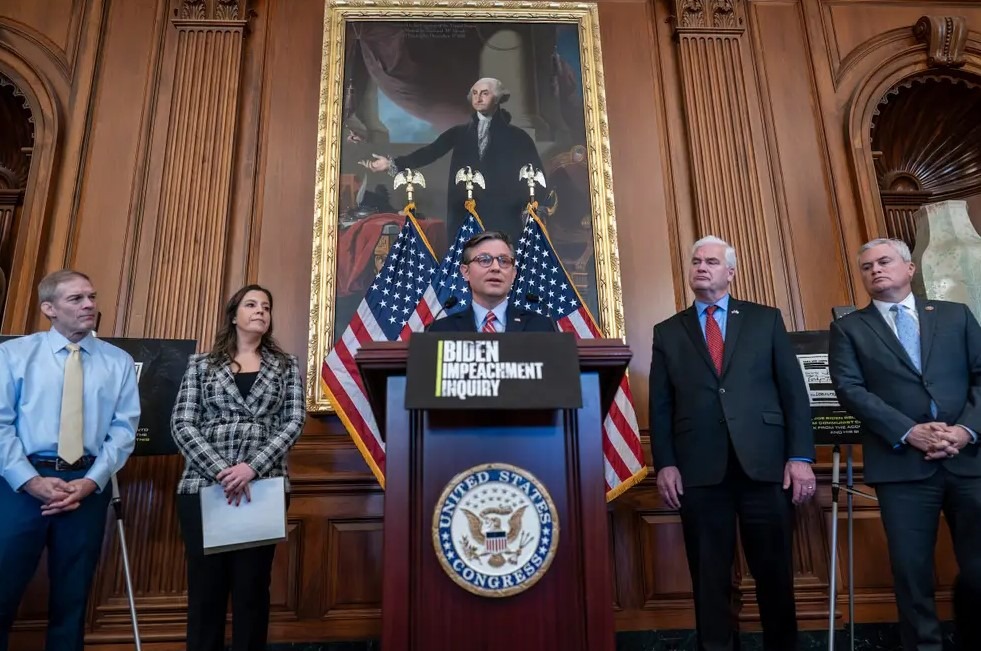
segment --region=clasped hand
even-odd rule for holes
[[[84,478],[68,481],[55,477],[47,477],[35,476],[24,485],[23,490],[37,499],[42,503],[41,510],[43,516],[49,516],[69,512],[77,509],[83,500],[98,489],[97,485],[92,479]]]
[[[256,472],[246,463],[242,462],[221,471],[216,478],[222,485],[229,504],[239,505],[244,495],[247,502],[251,502],[251,496],[249,484],[256,476]]]
[[[915,425],[910,431],[906,439],[907,444],[925,453],[925,459],[930,461],[949,458],[957,455],[961,449],[971,441],[970,435],[966,429],[957,425],[951,426],[938,422],[933,422]]]

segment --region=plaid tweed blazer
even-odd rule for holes
[[[203,487],[217,483],[216,476],[224,469],[242,462],[248,463],[260,478],[285,476],[288,491],[287,453],[299,436],[306,416],[303,388],[297,358],[291,355],[285,369],[273,354],[263,351],[259,373],[248,395],[241,396],[229,364],[214,366],[208,363],[206,354],[192,356],[182,381],[171,420],[172,435],[185,460],[185,467],[177,488],[178,493],[195,494]]]

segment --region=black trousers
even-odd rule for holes
[[[694,595],[698,651],[733,651],[739,648],[732,605],[732,569],[734,563],[737,525],[750,570],[756,582],[757,599],[763,630],[764,651],[792,651],[796,650],[797,628],[793,584],[792,556],[793,510],[790,495],[778,484],[756,482],[747,477],[730,445],[726,476],[721,484],[704,487],[685,487],[681,502],[681,518]]]
[[[962,566],[954,588],[954,615],[957,634],[957,648],[961,651],[976,651],[981,648],[981,620],[978,616],[978,607],[981,603],[981,557],[966,566]]]
[[[223,651],[225,647],[225,629],[227,609],[230,595],[233,615],[231,651],[264,651],[267,647],[271,570],[276,545],[269,545],[208,555],[203,554],[200,496],[179,494],[177,498],[177,510],[185,546],[188,586],[188,609],[186,651]]]
[[[955,554],[959,567],[973,573],[975,564],[981,560],[981,478],[963,477],[951,474],[941,466],[931,478],[914,482],[881,483],[875,486],[888,545],[900,622],[900,632],[904,651],[941,651],[943,647],[941,626],[936,612],[934,597],[935,578],[934,556],[941,511],[945,517],[951,533]],[[977,618],[977,603],[973,615]]]

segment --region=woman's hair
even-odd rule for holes
[[[236,368],[235,356],[238,351],[236,326],[234,322],[240,304],[249,291],[260,291],[268,297],[269,305],[269,328],[261,337],[259,348],[260,354],[264,352],[271,354],[279,361],[281,366],[285,367],[288,363],[288,356],[279,346],[273,337],[273,297],[269,290],[257,284],[249,284],[238,290],[230,299],[226,305],[222,323],[216,335],[212,349],[207,358],[209,365],[216,366],[226,363]]]

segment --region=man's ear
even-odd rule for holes
[[[469,269],[469,265],[461,264],[460,267],[460,271],[465,281],[469,282],[469,275],[470,277]]]
[[[42,313],[49,319],[53,319],[56,314],[53,306],[50,302],[46,301],[40,304],[40,308]]]

